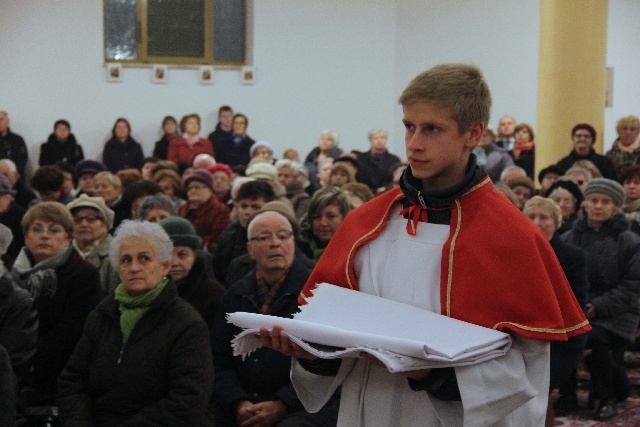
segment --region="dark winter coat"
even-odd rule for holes
[[[217,162],[226,164],[233,168],[235,166],[241,165],[245,166],[251,161],[250,147],[256,142],[246,134],[240,142],[234,142],[234,138],[233,135],[226,137],[214,137],[212,140],[212,134],[210,134],[209,139],[213,144],[215,158]]]
[[[161,425],[182,426],[212,425],[206,410],[213,382],[213,375],[208,328],[194,308],[179,297],[175,285],[170,282],[152,304],[151,309],[137,322],[123,350],[120,323],[119,304],[111,294],[89,316],[81,339],[59,379],[58,403],[63,424],[73,426],[157,426]]]
[[[235,220],[225,228],[222,233],[213,259],[213,265],[216,277],[221,283],[225,283],[228,270],[231,262],[234,258],[247,253],[247,246],[248,241],[247,234],[247,229],[241,226],[238,220]]]
[[[525,170],[528,177],[534,180],[535,158],[535,144],[530,150],[522,151],[518,159],[516,159],[512,149],[509,154],[513,160],[515,165],[520,167]]]
[[[10,275],[6,272],[0,276],[0,345],[4,347],[9,354],[14,375],[18,383],[27,376],[31,368],[37,345],[37,339],[38,321],[33,299],[28,292],[15,284]]]
[[[54,397],[56,380],[71,355],[76,344],[81,335],[85,320],[98,303],[101,290],[98,270],[85,260],[73,249],[69,258],[65,263],[56,269],[58,282],[54,296],[40,296],[34,300],[39,318],[37,351],[34,358],[32,377],[33,386],[45,397],[45,401]]]
[[[210,329],[212,328],[217,310],[221,300],[226,290],[219,282],[208,277],[205,270],[204,258],[202,254],[196,252],[196,258],[191,270],[185,278],[176,282],[179,296],[191,304],[198,312],[205,321]]]
[[[587,276],[586,259],[584,252],[579,248],[563,241],[556,232],[551,238],[550,243],[557,257],[574,294],[580,306],[584,309],[587,303],[588,297],[589,284]],[[558,386],[569,377],[581,359],[586,344],[587,334],[572,337],[567,342],[552,342],[550,349],[550,368],[551,374],[550,387],[554,388]]]
[[[25,179],[25,170],[28,159],[28,151],[24,139],[19,135],[14,133],[8,128],[5,135],[0,135],[0,159],[10,159],[15,163],[17,171],[19,172],[21,180]]]
[[[69,134],[67,140],[62,142],[57,140],[55,134],[51,134],[46,142],[41,145],[39,161],[39,166],[53,165],[60,161],[64,161],[74,166],[75,166],[77,162],[84,159],[84,155],[82,146],[78,144],[73,134]]]
[[[640,237],[629,230],[629,224],[623,213],[617,213],[596,231],[588,225],[587,218],[580,219],[575,222],[572,230],[562,236],[563,240],[580,248],[586,253],[587,269],[589,284],[589,302],[595,306],[596,317],[589,320],[593,325],[600,326],[615,335],[633,342],[640,318],[639,302],[640,298]]]
[[[144,157],[141,145],[132,138],[130,136],[124,143],[120,141],[115,137],[112,137],[105,145],[102,158],[102,162],[107,168],[111,172],[115,174],[120,170],[124,169],[133,168],[140,170],[143,167]]]
[[[216,370],[214,389],[214,406],[224,414],[217,414],[230,420],[235,418],[233,408],[238,401],[245,400],[255,403],[274,400],[282,401],[285,405],[288,414],[305,411],[297,396],[290,379],[290,358],[271,349],[259,348],[244,360],[239,356],[234,356],[230,341],[242,330],[226,321],[226,315],[237,311],[255,313],[260,313],[260,304],[258,300],[257,283],[254,269],[231,288],[222,301],[212,335],[212,344],[214,363]],[[297,298],[311,271],[298,261],[294,260],[291,270],[274,297],[268,315],[287,318],[291,318],[299,309]]]
[[[228,207],[217,200],[215,196],[211,196],[209,200],[196,208],[190,208],[189,202],[182,205],[178,210],[180,216],[190,221],[194,226],[198,235],[202,238],[202,247],[214,253],[222,232],[231,222],[230,211]]]
[[[357,158],[359,164],[358,171],[356,175],[356,180],[367,185],[371,189],[374,194],[377,194],[377,190],[391,185],[393,180],[391,169],[395,164],[400,163],[400,158],[386,151],[380,155],[374,155],[369,151],[360,154]]]
[[[594,163],[604,178],[612,179],[617,181],[617,174],[613,164],[609,158],[603,155],[597,154],[593,148],[587,156],[579,156],[573,151],[568,155],[564,157],[559,161],[558,160],[557,165],[566,171],[578,160],[588,160]]]
[[[38,197],[33,190],[28,187],[22,180],[18,180],[12,189],[17,192],[14,196],[14,201],[21,207],[26,210],[31,206],[31,201],[38,198]]]

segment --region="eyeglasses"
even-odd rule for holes
[[[99,220],[101,220],[102,219],[98,216],[94,215],[86,215],[88,216],[78,217],[74,217],[74,223],[76,224],[80,224],[85,220],[89,223],[94,223]]]
[[[53,225],[46,229],[42,226],[38,224],[34,224],[28,228],[28,232],[38,235],[42,235],[46,232],[50,235],[55,235],[66,232],[62,226],[57,225]]]
[[[257,243],[258,244],[268,244],[272,242],[275,236],[277,243],[282,243],[292,238],[293,232],[289,230],[279,230],[275,235],[270,233],[261,233],[256,236],[249,239],[249,240]]]
[[[206,185],[198,183],[192,183],[187,187],[187,191],[194,190],[194,189],[197,190],[205,189],[209,188]]]

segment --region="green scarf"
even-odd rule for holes
[[[152,304],[158,296],[164,289],[170,279],[165,278],[154,288],[140,295],[135,296],[131,296],[127,293],[122,284],[119,284],[115,290],[115,300],[119,302],[120,320],[120,325],[123,337],[121,348],[124,348],[134,328],[138,322],[150,308]]]
[[[316,240],[312,238],[309,244],[309,246],[312,252],[313,260],[317,262],[324,251],[326,247],[320,247],[320,246]]]

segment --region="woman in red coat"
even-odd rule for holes
[[[167,159],[176,162],[184,162],[190,164],[196,155],[203,153],[214,155],[213,146],[209,140],[201,137],[199,134],[201,123],[199,114],[188,114],[183,117],[180,122],[180,129],[183,133],[182,136],[172,139],[169,144]]]
[[[222,203],[218,201],[213,192],[213,177],[207,170],[197,169],[187,176],[184,181],[184,185],[187,191],[187,202],[179,208],[179,215],[192,223],[196,229],[197,233],[203,240],[202,247],[213,253],[216,245],[224,228],[231,222],[230,211],[228,207]]]

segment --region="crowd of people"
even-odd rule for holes
[[[315,413],[307,412],[290,376],[291,356],[301,360],[294,368],[330,377],[345,367],[325,366],[277,346],[260,349],[245,359],[233,355],[231,340],[240,330],[226,322],[226,314],[239,310],[290,318],[298,309],[299,297],[315,266],[327,266],[345,242],[332,239],[351,211],[402,191],[412,201],[400,213],[411,220],[416,235],[418,221],[427,221],[427,208],[415,181],[420,167],[407,140],[407,162],[387,150],[388,132],[375,127],[368,133],[368,151],[342,151],[335,131],[321,131],[317,146],[303,159],[293,147],[277,158],[270,143],[247,136],[248,117],[225,105],[219,108],[216,129],[202,138],[199,114],[187,114],[179,122],[169,115],[162,120],[163,137],[155,144],[152,157],[145,157],[126,118],[117,118],[100,160],[86,159],[68,120],[57,120],[47,141],[41,145],[38,169],[26,179],[27,149],[21,137],[10,130],[8,113],[0,111],[0,249],[2,253],[0,288],[0,322],[0,354],[12,372],[1,396],[9,418],[29,416],[29,408],[56,405],[65,424],[132,425],[150,424],[226,425],[331,426],[337,423],[342,388],[332,386]],[[597,419],[608,419],[617,415],[617,403],[626,399],[630,391],[622,360],[624,349],[634,340],[640,317],[640,119],[630,115],[617,122],[618,138],[606,154],[597,154],[593,147],[598,134],[591,124],[579,123],[566,133],[573,143],[570,154],[541,170],[534,184],[535,138],[533,127],[504,115],[496,131],[483,125],[463,154],[468,157],[469,182],[452,193],[461,198],[485,178],[544,233],[592,330],[551,346],[550,391],[559,387],[561,394],[554,410],[563,414],[578,409],[575,371],[586,349]],[[435,193],[423,195],[431,206],[455,200]],[[436,207],[428,212],[428,223],[449,224]],[[411,99],[403,101],[406,118],[416,105],[432,105]],[[462,389],[443,392],[444,400],[459,400]],[[358,276],[363,272],[374,261],[357,259]],[[431,392],[416,376],[410,388]],[[437,121],[418,132],[435,133]],[[450,387],[451,372],[437,380]],[[386,381],[385,377],[371,374],[370,381]],[[411,209],[423,205],[424,218]]]

